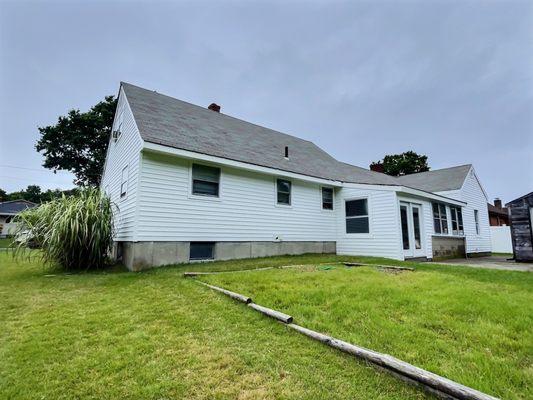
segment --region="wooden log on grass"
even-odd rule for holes
[[[238,301],[242,302],[246,304],[250,304],[253,300],[251,298],[222,288],[212,285],[200,281],[196,281],[199,283],[208,287],[212,289],[220,292]]]
[[[388,355],[380,353],[348,343],[306,328],[290,323],[287,326],[313,339],[339,350],[370,362],[416,382],[420,383],[429,388],[461,400],[497,400],[497,398],[460,384],[407,363]]]
[[[289,315],[285,314],[269,308],[265,307],[259,305],[254,303],[249,303],[248,306],[268,316],[278,320],[286,324],[291,324],[293,320],[293,317]]]

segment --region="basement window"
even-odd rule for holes
[[[346,226],[346,233],[369,233],[369,224],[368,201],[367,199],[358,199],[356,200],[349,200],[345,202]]]
[[[192,169],[192,194],[194,195],[218,197],[219,195],[220,168],[212,167],[203,165],[193,164]]]
[[[214,259],[214,250],[215,242],[190,242],[190,255],[189,259],[192,261],[197,260],[210,260]]]

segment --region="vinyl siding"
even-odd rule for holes
[[[273,241],[278,235],[284,241],[336,241],[335,212],[322,210],[320,185],[292,179],[292,197],[291,206],[276,205],[276,189],[274,176],[226,167],[221,167],[220,187],[220,198],[215,198],[192,196],[190,177],[191,161],[176,157],[144,152],[142,158],[142,172],[140,178],[137,240],[142,241]],[[208,165],[204,162],[197,163]]]
[[[361,255],[386,257],[396,259],[403,259],[403,253],[400,246],[399,215],[397,195],[394,191],[386,190],[380,190],[343,187],[339,192],[336,198],[335,205],[337,212],[337,253],[345,255]],[[356,198],[368,198],[370,231],[370,234],[347,234],[345,220],[345,201]]]
[[[422,230],[424,255],[429,258],[432,258],[433,254],[432,245],[432,237],[434,233],[433,220],[432,209],[432,205],[430,201],[418,198],[414,198],[404,195],[398,195],[398,201],[402,201],[409,202],[416,204],[421,205],[422,209],[422,222],[421,226]],[[401,225],[400,227],[400,236],[401,234]],[[403,255],[403,249],[402,252]]]
[[[116,233],[115,240],[120,241],[128,241],[135,240],[137,191],[140,154],[143,143],[125,95],[121,89],[119,96],[113,130],[117,129],[122,113],[122,120],[121,135],[118,141],[110,140],[101,186],[101,190],[106,190],[116,208],[114,221]],[[127,194],[124,198],[120,198],[120,189],[122,177],[122,170],[128,165],[128,183]]]
[[[461,189],[452,191],[440,192],[439,194],[468,203],[463,209],[463,219],[466,241],[467,253],[488,252],[492,251],[489,219],[487,205],[487,200],[473,169],[469,173]],[[480,234],[476,234],[474,210],[478,210],[480,230]]]

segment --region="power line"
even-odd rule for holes
[[[24,167],[17,166],[4,164],[0,164],[0,167],[12,168],[26,170],[42,172],[48,173],[49,172],[58,173],[56,172],[65,173],[70,173],[67,171],[63,171],[59,170],[54,172],[55,171],[48,171],[40,169]]]

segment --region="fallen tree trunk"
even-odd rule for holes
[[[291,323],[287,326],[313,339],[344,352],[366,360],[407,378],[420,383],[445,394],[461,400],[497,400],[496,398],[422,369],[397,359],[391,356],[363,348],[308,329]]]

